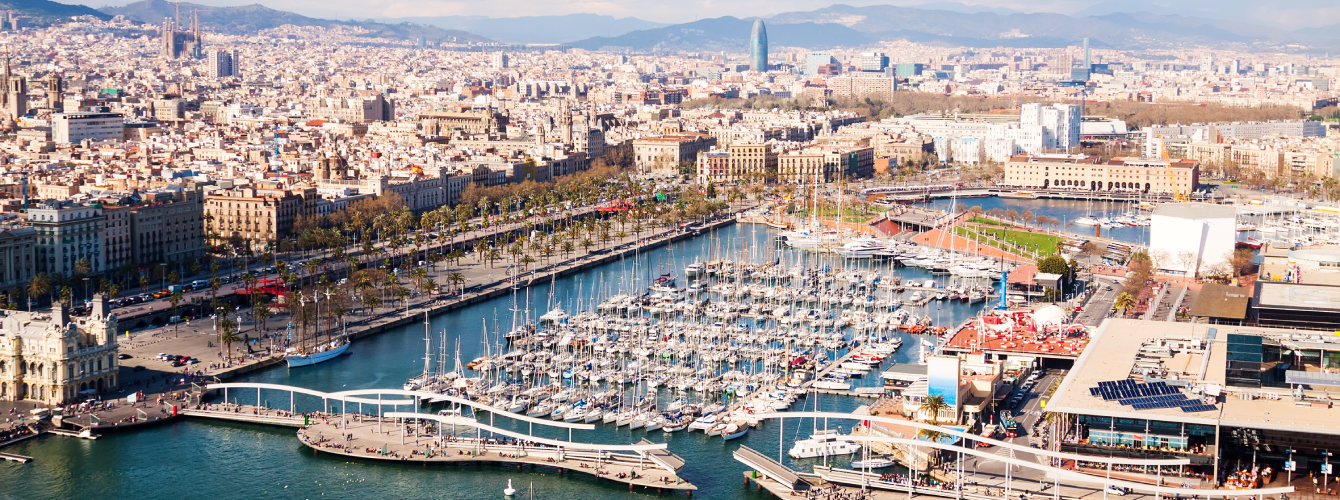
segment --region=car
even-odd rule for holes
[[[124,360],[125,359],[131,359],[132,357],[131,355],[123,353],[119,353],[121,354],[118,354],[118,359]]]
[[[184,363],[175,360],[170,363],[170,366],[174,367],[179,367],[184,366]]]
[[[190,358],[187,362],[187,364],[196,364],[200,362],[198,359],[194,358]]]
[[[1112,485],[1108,485],[1105,489],[1105,492],[1110,495],[1115,495],[1119,496],[1126,495],[1130,491],[1125,488]]]
[[[132,372],[137,372],[144,371],[145,367],[141,365],[137,365],[132,368]]]
[[[1106,291],[1108,291],[1112,290],[1112,286],[1111,284],[1107,284],[1103,289]]]

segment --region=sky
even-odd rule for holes
[[[214,5],[240,5],[256,3],[313,17],[332,19],[395,18],[464,15],[504,17],[590,13],[636,18],[663,23],[678,23],[729,15],[738,17],[769,16],[784,12],[816,10],[837,3],[858,6],[887,4],[906,6],[929,6],[963,11],[984,10],[1057,13],[1082,16],[1141,11],[1220,19],[1250,24],[1264,24],[1290,29],[1340,24],[1340,0],[956,0],[952,1],[928,0],[567,0],[390,0],[371,2],[364,0],[195,0],[195,3]],[[130,4],[132,0],[96,0],[82,3],[95,7]],[[77,0],[62,0],[73,4]]]

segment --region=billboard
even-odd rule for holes
[[[928,381],[928,395],[933,396],[942,396],[945,402],[951,408],[951,415],[957,417],[960,403],[958,400],[959,390],[959,379],[961,371],[959,358],[955,356],[945,356],[937,355],[927,357]]]

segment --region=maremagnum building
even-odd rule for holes
[[[1260,465],[1283,471],[1287,459],[1296,462],[1295,478],[1310,472],[1319,476],[1330,452],[1340,449],[1340,409],[1333,406],[1340,397],[1340,337],[1326,331],[1108,319],[1094,333],[1090,344],[1045,404],[1045,411],[1055,414],[1055,431],[1063,436],[1062,451],[1146,458],[1187,458],[1193,463],[1186,472],[1217,484],[1239,464]],[[1171,482],[1193,480],[1186,478],[1167,478]]]

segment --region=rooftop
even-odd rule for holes
[[[1237,210],[1234,206],[1203,203],[1159,203],[1152,214],[1156,216],[1173,217],[1187,219],[1236,219]]]
[[[1226,359],[1226,334],[1236,332],[1277,336],[1295,336],[1294,330],[1261,328],[1240,328],[1201,324],[1160,322],[1109,318],[1094,334],[1091,346],[1080,357],[1047,404],[1046,411],[1071,414],[1239,427],[1283,431],[1303,431],[1321,434],[1340,435],[1340,410],[1294,401],[1287,389],[1264,388],[1260,389],[1227,388],[1217,411],[1187,413],[1176,407],[1140,410],[1090,395],[1089,389],[1105,381],[1127,380],[1140,371],[1137,360],[1149,340],[1166,341],[1170,344],[1209,342],[1208,360],[1205,351],[1175,348],[1165,351],[1162,364],[1170,372],[1165,380],[1171,385],[1177,384],[1204,387],[1210,392],[1223,390]],[[1184,390],[1187,397],[1196,398],[1196,394]]]

